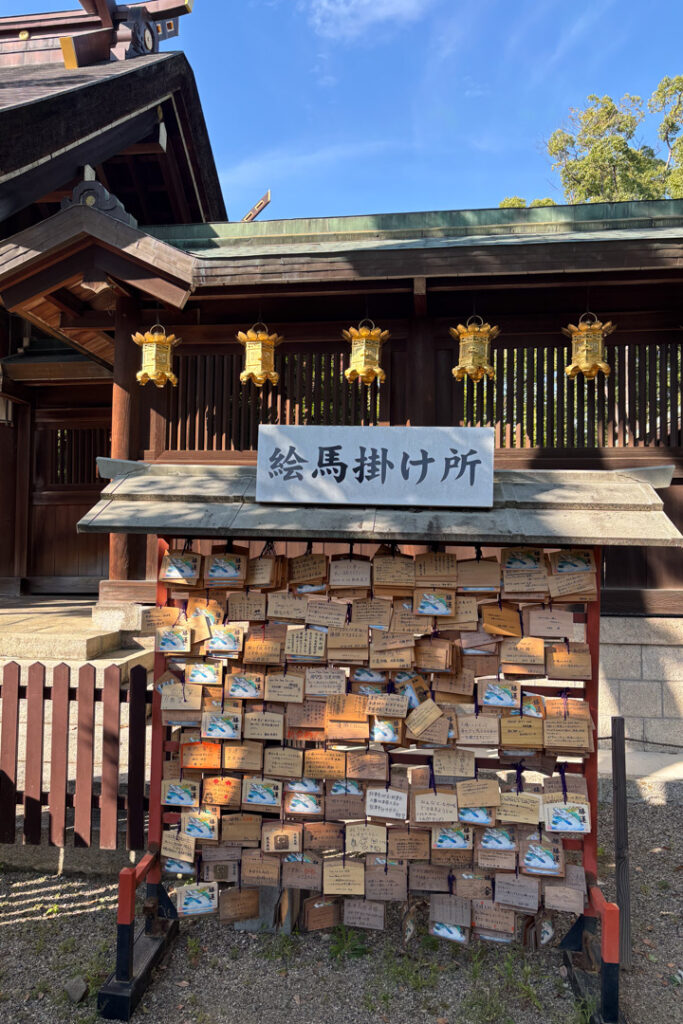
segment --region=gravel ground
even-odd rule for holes
[[[345,943],[336,935],[317,933],[288,937],[237,933],[210,918],[181,922],[181,935],[166,963],[162,965],[136,1016],[142,1024],[255,1024],[269,1017],[284,1018],[292,1024],[404,1024],[408,1022],[440,1024],[587,1024],[586,1007],[577,1007],[560,974],[561,956],[555,949],[527,956],[520,949],[476,944],[465,950],[420,934],[405,953],[401,948],[398,915],[394,910],[387,933],[352,933]],[[0,875],[0,1020],[1,1024],[94,1022],[96,989],[112,967],[114,953],[116,886],[106,879],[42,876],[6,872]],[[630,804],[634,954],[633,972],[622,972],[622,1002],[629,1024],[649,1024],[654,1006],[661,1022],[683,1021],[683,986],[676,975],[683,967],[681,901],[683,886],[683,854],[680,847],[682,809]],[[602,885],[608,898],[613,897],[610,812],[606,808],[600,826]],[[64,983],[78,974],[89,984],[90,996],[75,1008],[63,993]]]

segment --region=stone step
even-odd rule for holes
[[[0,669],[10,661],[17,661],[22,671],[22,679],[26,677],[29,665],[38,660],[46,667],[46,684],[51,684],[53,669],[59,664],[65,663],[69,665],[73,672],[77,672],[81,665],[86,661],[96,667],[96,685],[101,686],[105,669],[112,665],[120,666],[122,684],[127,685],[130,677],[130,670],[137,665],[143,665],[149,672],[153,668],[154,652],[142,646],[137,646],[133,649],[120,647],[107,651],[96,657],[90,658],[71,658],[67,657],[55,658],[34,657],[26,658],[16,657],[12,658],[0,656]]]
[[[21,660],[88,661],[122,649],[123,643],[120,630],[104,632],[95,627],[69,629],[67,625],[62,628],[52,626],[44,629],[37,628],[30,630],[7,627],[0,632],[0,659]]]

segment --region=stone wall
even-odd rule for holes
[[[624,716],[628,750],[636,750],[676,752],[675,747],[683,747],[683,618],[662,618],[604,617],[601,622],[601,650],[598,736],[609,736],[611,729],[610,716],[620,715]]]

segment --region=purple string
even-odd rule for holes
[[[474,698],[474,709],[475,717],[478,717],[480,710],[478,698],[478,683],[475,683],[473,688]]]
[[[524,637],[524,630],[523,619],[522,610],[518,608],[518,612],[520,624],[521,636]]]
[[[430,772],[429,779],[429,785],[433,790],[435,795],[437,795],[437,788],[433,766],[433,762],[430,762],[429,771]]]
[[[388,828],[386,831],[385,855],[385,860],[384,873],[387,874],[388,872],[388,852],[389,848],[388,833]]]
[[[345,870],[346,854],[346,832],[344,827],[342,834],[343,845],[342,854],[342,865]]]
[[[564,803],[566,804],[568,800],[568,793],[566,779],[566,774],[567,764],[565,761],[564,763],[558,764],[557,767],[560,775],[562,788],[563,798]]]
[[[346,624],[350,624],[352,620],[352,602],[347,603],[346,618]]]
[[[448,882],[449,892],[452,896],[453,892],[453,887],[455,879],[455,876],[449,871],[448,878]]]
[[[523,791],[523,776],[524,764],[523,760],[515,764],[516,776],[516,791],[518,795]]]
[[[567,719],[569,714],[568,707],[568,690],[564,689],[560,695],[563,702],[563,715],[565,720]]]

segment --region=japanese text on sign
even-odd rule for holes
[[[493,503],[493,430],[489,428],[355,427],[292,427],[267,425],[259,428],[256,499],[261,502],[324,504],[393,505],[427,507],[491,507]]]

